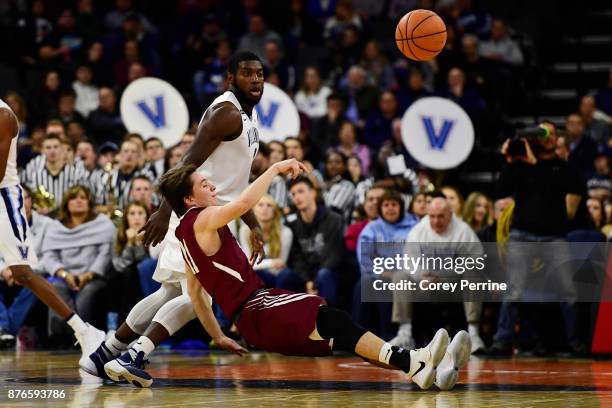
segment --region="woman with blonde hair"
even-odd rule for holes
[[[40,263],[45,272],[53,276],[52,282],[61,297],[74,308],[86,320],[101,326],[103,308],[99,308],[99,297],[106,286],[106,275],[111,257],[111,245],[117,230],[106,215],[94,213],[94,200],[88,188],[79,185],[71,188],[65,193],[59,211],[59,219],[49,224],[42,248],[42,255]],[[64,335],[67,327],[61,317],[50,309],[49,314],[49,334],[61,343],[71,338]]]
[[[293,239],[293,234],[290,228],[282,224],[282,216],[280,208],[270,195],[264,195],[253,209],[255,215],[263,230],[264,246],[266,257],[262,262],[253,266],[253,268],[268,287],[275,287],[276,279],[280,272],[286,269],[286,264]],[[239,234],[241,246],[249,258],[253,249],[250,246],[250,231],[247,227],[243,226],[240,230]]]
[[[489,225],[492,223],[491,205],[491,201],[485,194],[476,191],[470,194],[465,202],[462,219],[476,232]]]

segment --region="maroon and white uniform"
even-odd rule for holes
[[[332,353],[327,340],[316,341],[308,338],[316,326],[316,320],[319,306],[325,304],[325,300],[318,296],[292,292],[280,289],[264,289],[264,284],[254,271],[247,258],[227,226],[217,229],[221,242],[221,248],[212,256],[206,256],[197,242],[194,230],[194,222],[203,208],[191,208],[181,218],[175,233],[180,244],[183,257],[201,284],[228,317],[234,319],[239,332],[248,343],[260,349],[290,355],[313,356],[325,356]]]

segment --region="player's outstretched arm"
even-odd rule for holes
[[[12,112],[5,108],[0,108],[0,180],[4,179],[11,143],[18,130],[17,120]]]
[[[237,199],[223,206],[211,206],[200,212],[194,224],[195,231],[215,230],[224,226],[234,219],[241,216],[254,206],[268,190],[273,178],[279,174],[289,174],[294,178],[307,170],[304,164],[294,159],[289,159],[274,164],[244,190]]]
[[[196,132],[196,136],[194,141],[182,158],[178,166],[192,164],[198,167],[210,156],[223,140],[233,140],[241,134],[242,130],[242,118],[240,113],[236,107],[228,101],[217,105],[207,111]],[[159,209],[153,214],[139,232],[145,232],[143,243],[145,246],[154,245],[162,241],[168,229],[169,220],[172,210],[169,204],[163,199]]]
[[[217,321],[211,306],[210,297],[195,276],[192,269],[186,264],[188,292],[195,310],[197,316],[202,325],[218,346],[241,356],[245,353],[249,351],[237,343],[224,335]]]

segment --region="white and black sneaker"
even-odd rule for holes
[[[140,388],[147,388],[151,386],[153,382],[153,378],[145,371],[145,366],[150,362],[144,358],[144,352],[141,351],[136,354],[136,358],[133,358],[129,350],[120,356],[110,361],[104,365],[104,369],[109,378],[116,382],[126,381]]]
[[[100,330],[93,326],[85,322],[87,328],[80,332],[73,332],[81,348],[82,354],[79,362],[79,366],[86,371],[89,366],[89,358],[92,353],[94,353],[101,343],[105,341],[105,335],[104,331]]]
[[[438,388],[442,390],[449,390],[453,388],[457,381],[459,370],[465,366],[470,357],[472,346],[471,337],[466,331],[462,330],[457,333],[453,338],[447,349],[443,359],[438,366],[435,383]]]
[[[6,349],[14,347],[16,342],[15,336],[10,333],[4,329],[0,327],[0,349]]]
[[[446,330],[442,328],[438,330],[429,344],[423,348],[410,351],[410,370],[406,375],[422,389],[428,389],[434,382],[436,378],[437,368],[444,356],[449,343],[449,336]]]

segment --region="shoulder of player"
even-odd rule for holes
[[[205,121],[204,126],[210,131],[214,132],[220,136],[226,137],[232,135],[238,136],[242,131],[242,115],[235,105],[230,102],[221,102],[211,108],[204,119]]]
[[[18,131],[18,123],[16,118],[12,111],[4,107],[0,108],[0,136],[9,136],[9,139],[12,139]],[[7,133],[1,132],[2,129],[7,129]]]
[[[214,207],[208,207],[201,210],[197,215],[193,223],[194,231],[198,232],[202,232],[211,229],[206,226],[211,223],[208,221],[212,215],[213,216],[214,211]]]

